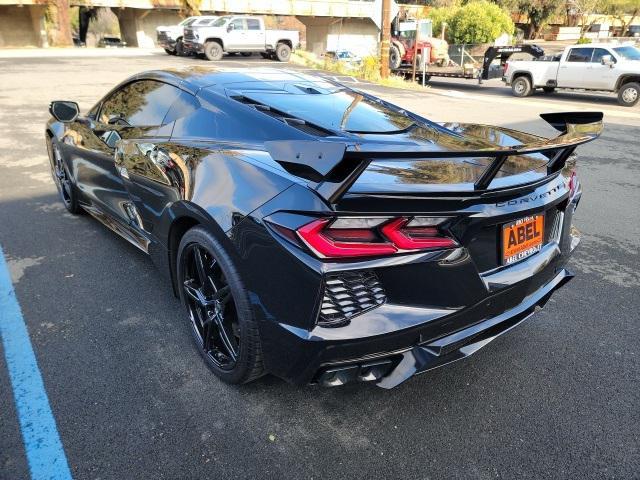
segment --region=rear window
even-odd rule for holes
[[[342,91],[337,91],[332,93],[322,94],[299,94],[268,92],[243,92],[246,97],[281,111],[287,114],[328,129],[359,133],[388,133],[406,129],[414,123],[410,118],[400,113],[393,111],[354,92]]]
[[[593,52],[593,48],[572,48],[567,60],[569,62],[582,62],[586,63],[590,62]]]
[[[246,22],[248,31],[249,30],[260,30],[260,24],[259,20],[255,19],[247,19]]]

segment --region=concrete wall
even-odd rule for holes
[[[119,23],[122,39],[126,42],[128,46],[135,47],[152,48],[155,46],[156,34],[156,27],[162,25],[173,25],[179,23],[182,19],[178,14],[177,10],[160,9],[144,10],[129,8],[113,8],[114,13],[118,16]]]
[[[306,49],[318,55],[328,51],[333,51],[342,49],[349,50],[358,55],[364,56],[375,54],[378,48],[379,32],[378,28],[370,19],[348,18],[342,19],[315,17],[298,17],[300,21],[306,25]]]
[[[0,47],[20,47],[29,46],[38,47],[47,46],[46,33],[44,30],[44,13],[45,7],[40,5],[26,5],[21,7],[17,6],[0,6]]]

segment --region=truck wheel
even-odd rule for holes
[[[389,59],[389,67],[391,70],[395,70],[399,68],[401,64],[401,57],[399,49],[394,45],[393,44],[390,48]]]
[[[618,101],[620,105],[624,106],[631,107],[637,104],[640,99],[640,84],[634,82],[623,84],[618,93]]]
[[[533,91],[532,87],[531,82],[528,77],[522,76],[515,79],[512,83],[512,91],[515,96],[519,97],[523,97],[530,96]]]
[[[551,94],[555,92],[555,87],[543,87],[543,89],[544,93],[549,94]]]
[[[281,43],[277,45],[276,50],[276,59],[281,62],[288,62],[290,58],[291,53],[291,49],[288,45],[284,43]]]
[[[175,50],[175,54],[178,56],[184,56],[185,54],[185,50],[182,38],[179,38],[176,42]]]
[[[215,41],[207,41],[204,46],[204,53],[207,59],[211,61],[218,61],[222,59],[223,54],[223,50],[222,46],[219,42]]]

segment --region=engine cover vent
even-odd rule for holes
[[[351,318],[381,305],[386,302],[386,294],[374,271],[357,271],[355,272],[342,272],[338,274],[330,274],[326,276],[323,296],[318,325],[325,327],[338,327],[348,324]]]

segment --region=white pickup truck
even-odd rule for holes
[[[632,44],[604,44],[575,45],[567,47],[561,55],[545,60],[509,62],[505,69],[503,79],[507,85],[511,85],[513,94],[519,97],[529,96],[538,88],[542,88],[545,93],[552,93],[556,88],[565,89],[576,89],[613,92],[618,94],[618,102],[624,106],[635,106],[640,99],[640,49]]]
[[[194,27],[206,26],[214,22],[219,16],[193,16],[185,19],[176,25],[160,26],[156,27],[157,42],[165,51],[168,55],[177,55],[181,56],[185,53],[183,42],[183,34],[184,28],[189,26]]]
[[[246,56],[254,52],[258,52],[265,58],[272,58],[284,62],[289,61],[292,50],[299,46],[299,32],[291,30],[265,30],[263,18],[250,16],[236,16],[232,15],[219,17],[211,26],[196,29],[189,27],[184,28],[184,42],[187,49],[196,53],[205,55],[208,60],[220,60],[224,53],[241,53]]]

